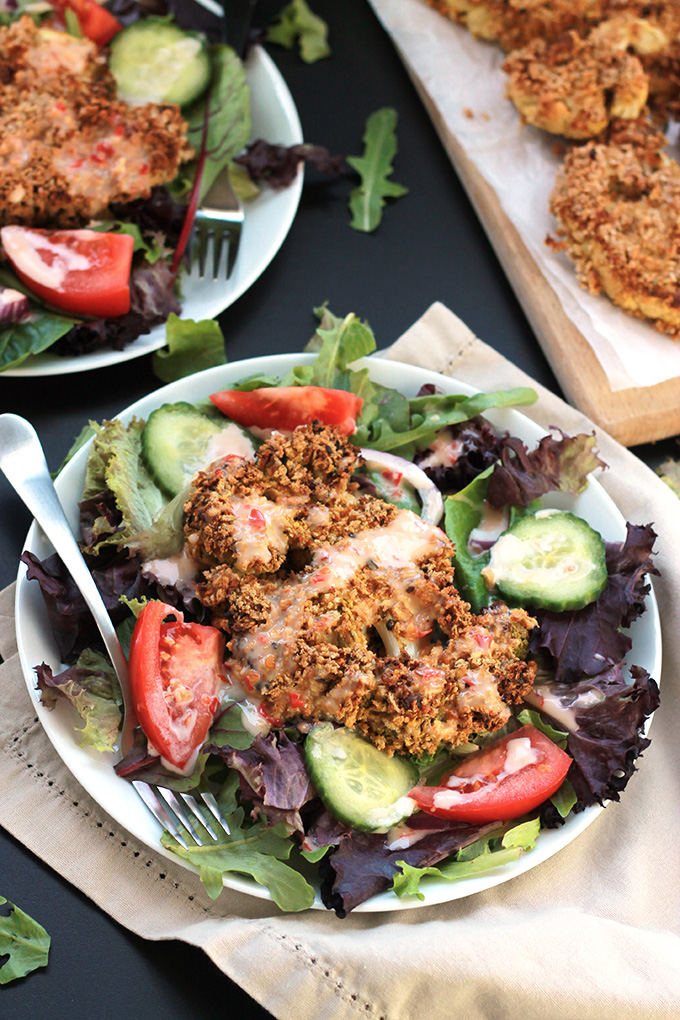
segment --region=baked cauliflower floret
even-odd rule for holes
[[[174,180],[181,164],[191,158],[194,153],[186,138],[187,127],[177,107],[150,104],[134,108],[116,97],[115,82],[93,44],[61,33],[37,28],[26,16],[0,31],[0,224],[23,224],[41,227],[79,227],[106,213],[109,205],[149,197],[152,187]]]
[[[254,461],[232,460],[196,477],[186,505],[186,549],[206,566],[196,592],[213,623],[229,634],[226,668],[234,688],[259,701],[262,713],[276,725],[330,720],[355,729],[387,753],[431,754],[442,744],[453,746],[469,739],[473,733],[497,729],[509,719],[511,704],[522,698],[533,682],[535,666],[523,661],[533,620],[522,610],[509,610],[500,603],[476,618],[454,585],[454,546],[443,531],[412,513],[367,494],[356,495],[351,475],[360,461],[358,451],[337,431],[316,424],[296,429],[291,436],[274,435],[259,448]]]
[[[680,166],[654,145],[654,136],[650,135],[639,144],[587,144],[569,151],[559,173],[551,198],[551,210],[557,219],[563,240],[555,246],[563,248],[574,262],[580,283],[592,293],[605,292],[612,301],[637,317],[648,317],[659,330],[677,337],[680,333],[680,308],[678,304],[680,289]]]
[[[584,40],[571,30],[550,44],[540,38],[527,46],[510,53],[503,66],[508,76],[506,93],[518,109],[524,122],[552,133],[578,139],[591,138],[602,133],[612,118],[635,119],[642,112],[648,97],[648,79],[639,59],[627,52],[598,41],[593,34]]]
[[[199,473],[194,480],[192,490],[185,504],[185,535],[193,558],[205,565],[226,565],[241,573],[270,574],[279,570],[291,555],[297,557],[294,567],[304,566],[312,550],[321,543],[334,541],[357,530],[386,523],[395,512],[394,507],[372,497],[355,495],[351,475],[360,462],[360,452],[334,429],[313,423],[287,437],[276,433],[257,450],[254,461],[232,460],[212,471]]]

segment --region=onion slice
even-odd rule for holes
[[[30,315],[30,308],[28,300],[26,296],[18,291],[11,288],[0,287],[0,325],[5,325],[19,322]]]
[[[399,474],[414,487],[418,494],[422,507],[421,518],[427,523],[437,525],[442,518],[444,511],[443,501],[440,491],[423,470],[410,461],[392,454],[367,448],[362,448],[361,453],[367,465],[373,467],[382,468]]]

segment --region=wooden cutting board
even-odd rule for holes
[[[513,288],[567,399],[623,445],[631,446],[680,434],[680,377],[652,386],[612,391],[606,376],[591,346],[565,313],[559,300],[523,243],[519,234],[504,211],[494,191],[481,175],[444,122],[422,83],[402,55],[405,64]]]

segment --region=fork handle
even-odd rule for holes
[[[3,434],[9,438],[8,447],[15,438],[18,449],[2,452],[0,465],[8,480],[30,511],[66,567],[91,611],[119,679],[124,705],[124,719],[121,747],[123,753],[132,746],[132,732],[134,721],[129,690],[128,664],[106,607],[80,551],[54,487],[39,438],[29,422],[15,414],[2,414],[0,418]]]

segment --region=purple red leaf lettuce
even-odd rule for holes
[[[540,686],[544,699],[538,710],[559,728],[564,729],[564,712],[570,713],[575,725],[568,730],[566,751],[574,758],[567,776],[577,796],[575,811],[608,800],[618,800],[635,768],[635,761],[650,742],[643,734],[645,721],[659,706],[659,692],[657,684],[643,668],[631,667],[632,684],[625,681],[622,663],[617,663],[605,673],[568,685],[550,683]],[[545,698],[546,689],[551,697]],[[554,699],[559,707],[555,710]]]
[[[555,681],[568,683],[580,679],[583,675],[594,676],[605,671],[624,658],[632,646],[631,638],[620,628],[629,626],[644,610],[644,600],[650,589],[646,574],[659,574],[651,558],[656,535],[651,526],[627,524],[627,535],[624,543],[606,543],[608,582],[603,594],[594,602],[580,610],[564,613],[541,612],[537,614],[541,626],[531,634],[530,649],[535,653],[542,649],[550,653],[553,661]]]
[[[293,743],[283,731],[263,737],[257,737],[250,747],[240,750],[214,743],[206,745],[205,750],[219,755],[229,767],[237,771],[241,778],[241,792],[244,799],[252,802],[252,818],[264,816],[271,825],[282,821],[291,828],[303,832],[303,827],[299,811],[315,794],[307,773],[300,745]]]
[[[551,435],[543,437],[532,452],[518,437],[505,436],[502,441],[499,462],[496,466],[489,482],[488,499],[492,507],[499,508],[509,504],[527,507],[533,500],[550,491],[582,492],[588,482],[588,474],[598,467],[606,467],[595,451],[595,436],[582,434],[571,437],[560,431],[560,439]]]
[[[26,578],[38,581],[60,655],[63,661],[71,663],[85,648],[102,646],[100,636],[89,609],[71,577],[55,553],[42,561],[29,552],[25,552],[21,558],[28,568]],[[153,593],[140,571],[140,564],[136,559],[120,558],[99,569],[92,570],[92,575],[114,624],[119,624],[129,612],[120,602],[120,596],[125,595],[128,599],[153,597]]]
[[[341,839],[337,848],[320,861],[321,896],[326,907],[334,910],[339,917],[343,917],[361,903],[391,886],[394,876],[401,871],[398,861],[419,869],[435,864],[497,828],[497,821],[481,827],[462,822],[447,822],[427,816],[429,833],[409,847],[390,849],[386,842],[385,834],[353,831]],[[421,816],[416,814],[408,823],[421,822]]]
[[[327,149],[321,146],[302,144],[287,146],[271,143],[258,139],[247,146],[244,152],[236,157],[234,161],[245,169],[253,182],[257,184],[265,182],[272,188],[279,190],[290,186],[295,179],[300,163],[304,161],[312,165],[322,173],[332,175],[347,175],[351,172],[341,157],[331,156]]]
[[[482,472],[495,463],[500,457],[502,438],[483,417],[476,417],[443,430],[432,445],[418,452],[414,459],[442,492],[457,492],[464,488]]]
[[[122,701],[118,680],[109,660],[99,653],[86,648],[75,663],[55,676],[50,667],[44,663],[36,667],[37,685],[41,693],[41,703],[52,709],[60,698],[66,699],[77,711],[85,725],[77,730],[79,742],[83,747],[89,747],[101,752],[113,750],[121,719],[121,707]]]

